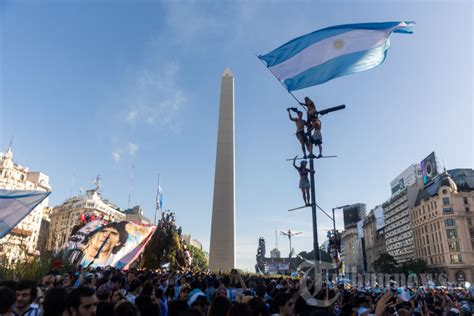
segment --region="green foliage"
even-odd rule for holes
[[[381,273],[392,274],[396,272],[398,264],[394,257],[387,253],[382,253],[378,259],[374,261],[372,265],[375,271],[379,273]]]
[[[5,257],[4,257],[0,266],[0,280],[19,280],[26,279],[33,280],[40,282],[43,276],[44,276],[50,271],[54,269],[54,263],[59,262],[63,263],[62,257],[63,253],[52,254],[54,253],[45,253],[40,256],[31,257],[24,261],[20,261],[13,263],[9,263]],[[63,273],[73,269],[70,265],[61,265],[58,272]]]
[[[419,274],[424,273],[428,271],[428,266],[426,262],[422,259],[412,259],[404,263],[403,262],[399,268],[399,272],[408,275],[411,273]]]
[[[152,269],[159,269],[163,267],[163,265],[168,264],[171,270],[179,270],[186,267],[186,261],[184,256],[183,245],[180,240],[180,232],[176,227],[175,221],[164,216],[159,221],[156,229],[144,251],[143,260],[143,266]]]
[[[192,258],[191,269],[195,271],[206,271],[208,268],[208,264],[207,259],[203,251],[191,245],[187,245],[187,249],[190,251]]]

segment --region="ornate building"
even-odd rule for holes
[[[60,205],[54,207],[51,213],[51,218],[49,234],[47,246],[47,250],[61,250],[69,238],[74,226],[96,218],[102,218],[108,221],[117,221],[126,220],[126,214],[114,204],[102,198],[98,183],[96,188],[91,190],[87,190],[85,195],[73,197],[68,199]]]
[[[378,259],[381,254],[386,252],[385,245],[384,231],[384,227],[377,227],[377,222],[376,217],[372,209],[364,220],[363,226],[365,242],[365,251],[366,255],[367,265],[368,272],[375,272],[372,265],[374,261]]]
[[[443,173],[425,186],[424,190],[419,193],[411,215],[415,245],[415,257],[424,259],[430,268],[439,272],[447,272],[449,281],[453,282],[474,281],[474,228],[473,224],[474,218],[474,171],[470,169],[455,169]]]
[[[38,249],[38,243],[43,215],[44,209],[48,207],[48,197],[36,207],[18,224],[13,228],[11,232],[0,240],[0,260],[5,256],[7,261],[12,262],[21,261],[32,255],[38,255],[42,249]],[[13,162],[13,154],[11,145],[5,154],[0,153],[0,189],[13,190],[33,190],[46,192],[50,192],[49,178],[45,173],[29,171],[29,168],[21,166]]]

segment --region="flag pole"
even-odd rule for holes
[[[275,75],[265,64],[259,57],[257,54],[255,54],[256,56],[261,62],[264,66],[264,67],[268,69],[269,71],[274,77],[282,86],[293,98],[297,101],[298,105],[302,106],[304,108],[305,112],[306,110],[301,104],[301,103],[295,95],[290,91],[286,88],[286,87]]]
[[[160,174],[158,174],[158,180],[157,191],[155,205],[155,210],[154,225],[156,225],[156,220],[158,211],[161,207],[160,202],[160,196],[159,198],[160,192]]]

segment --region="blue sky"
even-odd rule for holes
[[[268,251],[275,245],[275,229],[301,231],[302,235],[294,238],[293,246],[297,252],[312,249],[311,215],[309,210],[287,213],[288,209],[302,204],[296,171],[284,160],[299,153],[293,125],[287,118],[286,108],[295,102],[254,55],[266,53],[293,38],[328,26],[350,23],[388,21],[416,21],[415,35],[394,34],[386,61],[380,67],[296,92],[300,99],[310,95],[320,109],[346,103],[347,109],[323,117],[324,152],[339,158],[316,161],[317,201],[325,209],[344,204],[362,202],[370,209],[386,200],[390,194],[389,182],[411,164],[418,162],[434,150],[446,168],[473,167],[473,3],[469,1],[190,1],[1,1],[0,6],[0,149],[5,151],[14,130],[14,153],[16,162],[49,175],[53,191],[49,204],[56,205],[81,189],[93,188],[91,180],[100,173],[104,196],[123,208],[127,208],[132,164],[134,176],[131,202],[142,206],[152,219],[158,173],[164,190],[165,208],[176,211],[178,224],[209,248],[220,78],[225,68],[230,67],[235,75],[237,234],[237,263],[240,268],[253,269],[259,235],[266,238]],[[318,213],[320,242],[331,224],[323,214]],[[284,255],[289,251],[287,239],[279,236],[279,247]]]

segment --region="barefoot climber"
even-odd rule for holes
[[[307,126],[307,135],[309,142],[308,150],[310,154],[309,157],[314,159],[313,150],[313,144],[318,146],[319,150],[319,154],[316,158],[322,158],[322,141],[321,126],[321,122],[319,119],[319,114],[316,108],[314,103],[309,97],[305,97],[305,102],[300,104],[306,108],[307,114],[307,118],[306,122]]]
[[[321,158],[322,156],[322,141],[321,126],[321,122],[317,116],[312,119],[310,123],[310,127],[308,131],[309,135],[309,141],[310,145],[309,148],[310,156],[313,156],[313,144],[318,146],[319,151],[319,155],[315,158]]]
[[[299,187],[301,189],[304,201],[306,206],[310,205],[310,182],[308,178],[308,175],[310,171],[306,166],[307,162],[303,159],[300,163],[300,167],[296,167],[296,161],[297,155],[293,160],[293,165],[294,167],[298,172],[300,176],[300,180]]]
[[[290,120],[295,122],[297,130],[296,132],[296,136],[299,141],[300,142],[303,153],[303,158],[305,159],[307,158],[306,151],[306,147],[308,147],[308,151],[310,143],[308,141],[307,135],[305,132],[305,127],[307,123],[302,119],[303,113],[303,112],[299,111],[295,108],[287,108],[288,113]],[[297,117],[293,118],[291,114],[291,110],[297,113]]]

